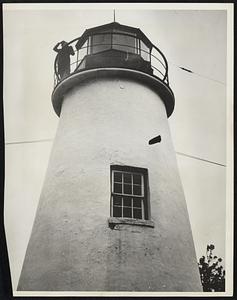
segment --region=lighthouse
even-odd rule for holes
[[[60,118],[50,157],[49,163],[21,273],[18,287],[18,291],[146,291],[189,292],[202,291],[189,218],[171,137],[168,120],[174,110],[174,95],[169,85],[167,60],[159,48],[151,42],[140,29],[114,22],[88,29],[79,37],[67,43],[63,41],[53,49],[58,52],[55,61],[55,84],[52,95],[52,104],[55,112]]]

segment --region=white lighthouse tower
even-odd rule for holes
[[[164,55],[139,29],[114,22],[86,30],[82,36],[68,43],[58,44],[55,48],[58,53],[55,62],[55,86],[52,96],[53,107],[60,119],[37,212],[18,285],[18,290],[41,291],[202,291],[187,209],[167,119],[172,114],[174,107],[174,96],[168,82],[168,65]],[[153,138],[154,143],[148,142]]]

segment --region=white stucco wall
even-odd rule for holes
[[[172,143],[164,104],[157,94],[147,86],[132,80],[119,77],[97,78],[86,81],[68,92],[64,97],[60,120],[40,201],[19,284],[18,290],[66,290],[145,291],[202,291],[200,281],[192,237],[184,195],[178,172],[174,149]],[[110,214],[110,164],[134,166],[148,169],[150,195],[151,217],[155,224],[154,228],[132,225],[117,225],[115,229],[110,229],[108,225]],[[148,145],[148,141],[160,133],[162,140],[160,144]]]

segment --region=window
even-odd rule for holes
[[[136,46],[135,41],[136,43],[136,38],[128,35],[114,33],[113,36],[113,44],[112,48],[115,49],[126,52],[135,53],[136,51]]]
[[[98,34],[91,36],[91,53],[89,54],[93,53],[93,54],[107,50],[111,48],[111,34],[109,33],[105,33],[103,34]]]
[[[111,166],[111,216],[114,217],[129,218],[147,220],[148,218],[148,201],[147,196],[148,192],[147,177],[147,169],[138,168],[125,166]]]
[[[141,39],[140,41],[140,46],[141,56],[144,60],[148,61],[150,60],[150,56],[149,49],[144,43]]]

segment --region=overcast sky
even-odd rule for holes
[[[226,165],[226,99],[227,15],[224,5],[222,10],[186,10],[174,9],[170,10],[150,9],[140,9],[138,5],[133,5],[133,10],[121,5],[116,7],[116,21],[123,24],[140,28],[154,44],[160,48],[168,60],[170,85],[175,95],[176,103],[174,112],[169,120],[174,146],[176,151]],[[4,14],[4,103],[5,143],[47,139],[53,139],[57,130],[58,119],[51,106],[51,95],[53,88],[53,69],[55,54],[52,49],[56,43],[62,40],[69,41],[79,36],[88,28],[113,22],[113,4],[107,9],[88,9],[88,5],[81,6],[77,4],[70,8],[70,4],[62,9],[62,5],[42,5],[28,9],[24,4],[17,7],[10,4]],[[5,205],[5,223],[13,284],[16,288],[32,226],[48,162],[52,141],[46,141],[37,143],[11,144],[6,145]],[[216,254],[225,258],[225,232],[226,184],[225,167],[177,154],[177,158],[187,203],[196,251],[198,258],[205,253],[206,244],[213,243],[216,247]],[[191,74],[181,70],[178,66],[190,69],[197,74]]]

